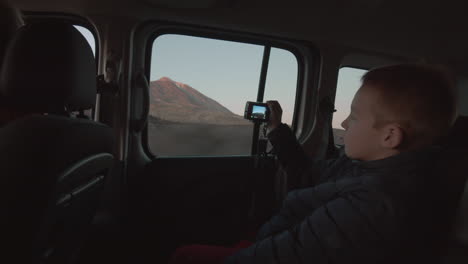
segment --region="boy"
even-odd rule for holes
[[[363,76],[362,85],[353,100],[349,117],[342,124],[344,129],[345,155],[335,160],[321,161],[309,161],[290,129],[281,122],[281,108],[276,101],[269,102],[271,115],[269,139],[289,177],[299,177],[307,188],[294,190],[288,194],[280,211],[259,229],[255,244],[226,258],[224,263],[427,263],[434,260],[440,236],[443,229],[436,206],[444,199],[444,194],[436,191],[444,175],[431,174],[431,167],[441,149],[433,144],[447,134],[456,116],[456,110],[452,84],[444,72],[430,66],[405,64],[384,67],[372,70]]]

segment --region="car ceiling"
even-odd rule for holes
[[[12,0],[22,10],[72,13],[90,17],[96,16],[125,17],[137,20],[165,20],[212,27],[305,40],[358,49],[400,56],[421,57],[432,58],[455,65],[465,65],[468,61],[468,17],[463,7],[463,2],[435,1],[410,1],[402,2],[387,0],[321,1],[297,1],[257,0],[251,1],[243,0],[95,0]]]

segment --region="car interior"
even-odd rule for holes
[[[399,63],[425,63],[441,65],[453,73],[457,90],[458,118],[445,142],[452,147],[437,166],[439,173],[451,177],[450,185],[441,186],[451,191],[450,207],[444,212],[451,226],[445,237],[439,263],[468,263],[468,188],[467,175],[468,147],[468,21],[461,2],[420,1],[404,2],[385,0],[282,2],[277,1],[213,0],[192,1],[178,0],[63,0],[10,0],[10,4],[21,12],[24,22],[11,37],[0,65],[0,112],[6,106],[21,110],[22,118],[0,128],[0,173],[2,180],[0,228],[5,251],[2,258],[7,263],[166,263],[177,247],[194,243],[227,246],[245,238],[253,238],[255,230],[275,213],[288,191],[301,186],[300,182],[289,181],[266,141],[264,124],[244,119],[245,103],[277,100],[282,103],[284,120],[291,128],[307,154],[317,159],[329,159],[341,154],[343,148],[341,123],[363,74],[371,68]]]

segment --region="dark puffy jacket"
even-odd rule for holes
[[[279,212],[260,228],[254,245],[226,259],[226,263],[315,263],[428,263],[435,261],[434,254],[443,229],[440,214],[445,214],[442,207],[444,194],[438,187],[441,177],[430,176],[431,165],[441,152],[439,147],[431,147],[415,152],[407,152],[385,159],[375,161],[361,162],[351,160],[344,155],[336,160],[320,161],[309,161],[306,157],[292,132],[285,124],[269,134],[269,138],[275,148],[280,161],[290,177],[294,178],[303,185],[311,187],[290,191]]]

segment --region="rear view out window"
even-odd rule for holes
[[[335,104],[336,112],[334,113],[332,125],[333,129],[334,139],[335,144],[340,146],[344,145],[343,138],[344,130],[341,124],[348,116],[350,112],[351,104],[355,94],[361,85],[361,77],[368,71],[366,70],[349,67],[342,67],[339,71],[336,94],[335,99]]]
[[[259,91],[259,83],[265,46],[245,43],[173,34],[166,34],[156,38],[152,45],[150,83],[150,109],[147,136],[149,148],[153,154],[160,156],[213,156],[250,155],[253,141],[253,123],[243,118],[246,101],[256,101]],[[296,58],[291,52],[271,47],[264,97],[265,101],[271,99],[279,100],[284,110],[284,122],[291,124],[294,107],[297,83],[298,67]]]

